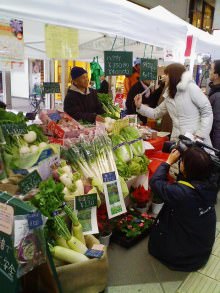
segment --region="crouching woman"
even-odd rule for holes
[[[211,170],[211,160],[208,154],[202,149],[195,147],[191,147],[186,150],[180,158],[180,154],[178,150],[173,150],[166,163],[162,163],[150,180],[151,190],[164,200],[164,204],[154,224],[149,240],[149,253],[171,269],[182,271],[193,271],[197,270],[206,264],[211,253],[215,238],[216,221],[215,204],[217,195],[217,191],[209,182],[209,178]],[[167,182],[167,177],[170,166],[179,160],[180,159],[180,171],[185,179],[171,184]]]

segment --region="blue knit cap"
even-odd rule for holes
[[[72,68],[71,71],[71,76],[73,80],[77,78],[86,73],[87,73],[87,71],[81,67],[76,66]]]

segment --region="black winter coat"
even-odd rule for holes
[[[164,204],[154,224],[150,234],[149,245],[149,252],[155,257],[170,268],[175,270],[186,271],[193,271],[198,269],[205,265],[209,257],[215,240],[216,216],[214,205],[217,197],[217,191],[207,187],[206,183],[191,182],[195,189],[179,183],[168,184],[167,177],[170,165],[166,163],[162,163],[152,177],[150,181],[150,185],[153,192],[160,196],[164,200]]]
[[[105,80],[104,79],[101,83],[100,88],[98,91],[100,93],[108,94],[109,88],[109,83]]]
[[[104,109],[103,111],[102,105],[98,99],[96,91],[90,88],[89,90],[89,94],[83,94],[70,88],[69,88],[66,96],[64,102],[64,111],[67,113],[76,120],[82,120],[94,123],[97,115],[102,114],[104,113]]]
[[[127,95],[126,103],[127,113],[128,114],[137,114],[136,109],[136,107],[134,101],[134,97],[138,94],[142,93],[145,89],[140,81],[134,85],[132,86]],[[152,92],[148,98],[147,99],[144,95],[142,98],[142,103],[154,108],[157,106],[160,96],[163,90],[164,85],[162,85],[153,92]],[[139,119],[145,124],[147,123],[147,117],[138,114]]]
[[[210,89],[211,87],[209,94],[209,99],[212,107],[213,113],[213,124],[212,129],[210,135],[211,140],[214,148],[215,148],[220,150],[220,84],[216,85],[210,84]]]

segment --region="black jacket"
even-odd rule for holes
[[[158,195],[164,200],[164,204],[154,224],[150,234],[149,245],[149,252],[166,265],[172,269],[184,271],[193,271],[198,269],[205,265],[210,255],[215,238],[216,220],[216,215],[214,206],[217,195],[217,191],[208,186],[207,183],[191,182],[195,189],[179,183],[168,184],[167,179],[167,175],[169,171],[169,165],[166,163],[162,163],[150,180],[150,184],[152,191]]]
[[[98,99],[96,91],[90,88],[89,89],[89,93],[87,94],[82,94],[81,92],[73,90],[74,89],[69,88],[66,96],[64,102],[64,111],[74,118],[76,120],[82,120],[87,121],[92,123],[96,121],[96,116],[100,114],[103,114],[104,112],[102,105]]]
[[[134,98],[137,94],[142,93],[145,89],[140,81],[138,82],[132,86],[128,93],[126,101],[127,114],[136,114],[136,107],[134,102]],[[142,98],[142,103],[154,108],[157,106],[160,96],[163,90],[164,84],[163,84],[153,92],[152,92],[148,98],[147,99],[144,95]],[[147,117],[138,114],[139,119],[145,124],[147,123]]]
[[[99,93],[103,93],[108,94],[109,86],[108,82],[105,80],[104,79],[101,83],[100,88],[98,91]]]
[[[220,84],[214,85],[211,83],[210,82],[210,86],[209,99],[212,107],[213,113],[213,122],[212,129],[210,135],[211,140],[213,145],[215,148],[220,150]]]

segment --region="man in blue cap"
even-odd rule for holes
[[[87,121],[93,123],[96,121],[104,121],[104,119],[98,115],[104,114],[104,109],[103,111],[102,105],[98,99],[97,92],[93,89],[88,87],[89,83],[88,74],[86,70],[81,67],[76,66],[71,69],[72,84],[68,90],[67,94],[64,101],[64,111],[74,118],[76,120],[80,120]]]

